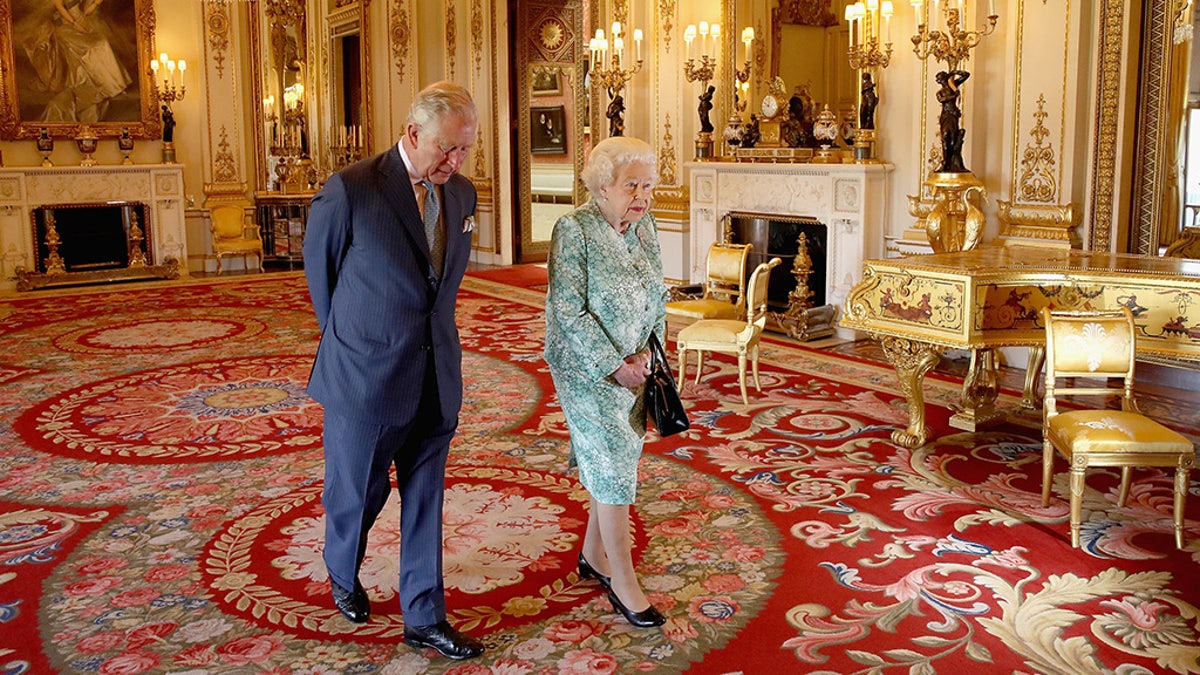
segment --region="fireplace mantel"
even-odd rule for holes
[[[29,271],[36,267],[36,245],[31,211],[43,205],[98,203],[113,201],[140,202],[145,203],[150,223],[153,261],[160,264],[172,258],[178,261],[181,273],[186,274],[187,260],[184,203],[183,166],[176,164],[147,164],[110,166],[0,167],[0,290],[16,289],[14,277],[19,266]]]
[[[828,226],[828,252],[825,302],[840,308],[852,288],[861,278],[863,259],[883,257],[891,164],[820,164],[694,162],[686,164],[690,171],[691,261],[691,280],[695,282],[704,279],[705,254],[710,244],[721,239],[720,223],[727,214],[734,213],[812,217]]]

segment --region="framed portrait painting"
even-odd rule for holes
[[[567,154],[565,107],[561,106],[531,107],[530,142],[530,154]]]
[[[38,137],[40,128],[46,128],[51,137],[74,138],[85,123],[100,137],[119,137],[125,128],[135,138],[156,138],[162,125],[149,63],[153,56],[154,13],[153,0],[0,0],[0,139],[9,140]]]
[[[558,68],[553,66],[543,66],[534,68],[533,74],[531,80],[532,96],[549,96],[562,94],[562,88],[560,82],[560,77]]]

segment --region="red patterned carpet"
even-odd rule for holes
[[[467,399],[447,478],[445,554],[450,619],[489,644],[482,659],[456,664],[401,644],[403,621],[396,598],[397,504],[391,503],[373,534],[362,579],[374,604],[373,618],[362,627],[348,623],[331,607],[322,559],[320,410],[303,392],[317,337],[301,275],[291,273],[151,286],[125,286],[0,298],[0,675],[59,673],[473,674],[628,673],[1200,673],[1200,477],[1193,476],[1185,552],[1173,549],[1170,475],[1139,471],[1128,506],[1115,507],[1116,474],[1093,470],[1085,497],[1084,549],[1069,547],[1061,461],[1052,505],[1040,507],[1040,442],[1036,418],[1027,414],[994,431],[966,435],[946,425],[957,382],[931,377],[927,394],[938,442],[910,451],[890,443],[889,432],[907,420],[892,371],[876,363],[770,340],[764,349],[763,394],[741,404],[734,361],[710,358],[702,384],[683,390],[695,428],[668,441],[651,437],[643,463],[635,522],[639,571],[652,599],[670,618],[663,630],[636,630],[614,615],[595,582],[579,580],[573,562],[586,520],[586,494],[566,468],[567,434],[541,354],[541,292],[530,275],[479,274],[466,281],[459,305]]]

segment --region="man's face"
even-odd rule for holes
[[[423,131],[414,124],[409,124],[405,132],[413,151],[409,154],[409,158],[418,174],[436,184],[444,184],[459,170],[475,141],[478,123],[474,116],[453,114],[432,123]]]

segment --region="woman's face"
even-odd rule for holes
[[[628,225],[641,220],[649,210],[654,187],[657,182],[657,176],[650,165],[639,162],[627,165],[618,171],[612,185],[601,189],[601,209],[607,220],[623,231]]]

